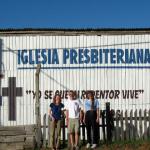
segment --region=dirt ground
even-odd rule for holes
[[[100,144],[99,147],[98,147],[94,150],[150,150],[150,140],[146,141],[140,140],[142,141],[130,141],[125,143],[121,142],[119,142],[107,145],[105,144]],[[84,146],[80,149],[82,150],[86,150],[86,147]],[[64,148],[61,150],[68,150],[68,148]],[[50,150],[48,149],[40,149],[43,150]]]
[[[141,142],[137,143],[139,142],[135,143],[124,144],[120,143],[122,144],[113,144],[108,146],[106,145],[102,145],[97,148],[97,150],[150,150],[150,141],[146,141],[148,142]]]

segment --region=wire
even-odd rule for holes
[[[106,45],[98,45],[88,46],[84,46],[81,48],[81,46],[79,47],[69,47],[71,48],[67,47],[55,48],[41,48],[43,49],[47,49],[45,50],[52,49],[81,49],[94,48],[97,47],[95,48],[99,48],[103,47],[104,49],[104,47],[119,46],[128,45],[143,44],[150,44],[150,41],[146,42],[140,42],[130,43],[126,43],[112,44],[108,45],[110,44]],[[10,48],[6,49],[1,50],[5,52],[8,51],[9,53],[10,49]],[[30,50],[34,50],[33,51],[37,49],[38,48],[34,49],[24,49],[28,51]],[[13,49],[13,51],[17,51],[19,50]]]

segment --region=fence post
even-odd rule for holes
[[[110,143],[112,138],[111,135],[112,135],[111,133],[112,131],[111,130],[110,119],[111,121],[110,114],[110,104],[108,101],[106,104],[106,119],[107,133],[107,143]]]
[[[106,138],[105,129],[105,112],[107,111],[104,110],[102,111],[101,112],[102,122],[102,126],[103,136],[104,142],[106,142]]]
[[[131,110],[130,113],[130,126],[129,130],[130,136],[130,140],[133,140],[133,132],[134,128],[133,123],[133,110]]]
[[[46,148],[46,114],[44,114],[43,121],[43,147]]]
[[[148,118],[149,126],[148,130],[149,128],[148,133],[148,137],[150,137],[150,108],[148,112]]]
[[[124,141],[124,129],[123,116],[123,111],[121,111],[120,119],[121,125],[121,140]]]
[[[119,110],[117,110],[116,113],[116,140],[119,141],[120,139],[120,135],[119,122]]]
[[[142,129],[143,131],[142,124],[142,110],[140,108],[139,113],[139,133],[141,140],[142,138],[142,131],[143,133]]]
[[[63,147],[65,147],[65,127],[66,129],[65,122],[65,117],[63,117],[63,123],[62,127],[63,131],[62,129],[63,137]]]
[[[129,140],[129,129],[128,118],[128,114],[126,109],[125,114],[125,120],[126,132],[126,140]]]
[[[144,113],[144,138],[146,141],[148,133],[147,126],[147,110],[145,108]]]
[[[36,70],[35,78],[36,92],[36,96],[35,109],[36,123],[37,128],[36,129],[36,136],[37,148],[40,149],[41,145],[41,138],[42,140],[41,132],[42,134],[41,129],[41,116],[40,107],[39,92],[39,77],[41,65],[39,63]]]
[[[137,120],[137,108],[134,113],[135,123],[135,129],[134,134],[135,140],[138,140],[138,133]]]
[[[50,149],[50,127],[51,121],[50,120],[50,116],[48,116],[47,120],[48,118],[48,146]]]

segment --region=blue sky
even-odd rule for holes
[[[0,28],[139,28],[150,27],[150,0],[0,0]]]

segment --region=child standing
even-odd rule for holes
[[[56,95],[55,97],[54,95],[53,101],[50,105],[49,110],[49,115],[51,119],[50,126],[50,147],[53,149],[59,149],[60,145],[61,135],[61,131],[62,119],[62,115],[64,106],[61,102],[61,97],[60,95]],[[56,139],[55,137],[56,134],[54,133],[57,133],[57,136]],[[56,145],[55,143],[55,138],[56,140],[57,139]]]
[[[81,105],[80,99],[79,101],[76,97],[76,95],[74,91],[70,91],[69,93],[69,97],[66,103],[66,117],[68,124],[68,132],[70,135],[70,139],[71,145],[73,150],[74,149],[78,150],[79,148],[78,141],[79,143],[79,137],[80,125],[81,109],[82,103]],[[74,133],[75,135],[75,141],[73,140],[74,138]]]
[[[91,148],[93,149],[96,148],[97,144],[97,136],[98,130],[99,132],[97,125],[98,127],[99,119],[99,102],[98,100],[94,98],[94,94],[93,91],[89,91],[87,94],[87,99],[85,99],[84,106],[84,112],[85,114],[84,121],[86,125],[87,133],[87,145],[86,147],[87,149],[90,148],[91,143],[92,144]],[[91,127],[93,132],[92,139],[91,138]]]

